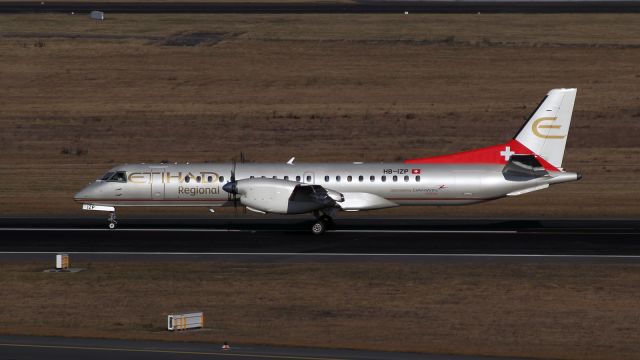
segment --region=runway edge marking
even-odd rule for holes
[[[105,347],[91,347],[63,345],[22,344],[0,343],[0,347],[40,348],[44,349],[79,350],[107,351],[122,352],[155,353],[177,354],[186,355],[200,355],[220,357],[247,357],[271,359],[309,360],[350,360],[346,358],[322,357],[310,357],[290,355],[275,355],[244,353],[225,353],[203,352],[190,351],[170,350],[144,349]]]

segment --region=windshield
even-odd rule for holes
[[[106,181],[110,179],[115,173],[116,172],[107,172],[107,173],[103,175],[100,179],[101,180]]]
[[[100,180],[106,181],[109,182],[126,182],[126,172],[124,171],[119,171],[117,172],[109,172],[104,175]]]

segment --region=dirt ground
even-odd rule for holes
[[[640,268],[637,264],[596,264],[479,262],[419,263],[243,263],[198,261],[194,263],[172,262],[115,262],[72,263],[89,270],[74,274],[41,273],[47,264],[8,262],[0,263],[0,333],[125,338],[242,343],[373,349],[401,351],[566,359],[637,359],[640,336],[639,296]],[[166,317],[169,313],[204,310],[207,324],[202,331],[175,333],[166,332]]]
[[[0,202],[0,215],[81,215],[71,196],[82,186],[118,163],[173,161],[229,161],[243,151],[251,161],[285,161],[295,155],[298,162],[327,161],[392,161],[453,152],[507,141],[548,90],[555,87],[579,88],[564,168],[584,174],[582,181],[514,198],[470,207],[405,208],[366,213],[371,216],[478,217],[632,217],[639,217],[640,101],[640,17],[634,15],[328,15],[116,15],[103,22],[90,22],[85,16],[45,14],[37,15],[0,15]],[[178,210],[165,213],[181,215],[195,212]]]

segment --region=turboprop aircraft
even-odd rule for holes
[[[109,228],[116,228],[116,208],[135,206],[198,206],[212,209],[222,206],[237,206],[238,203],[255,212],[282,214],[313,214],[317,220],[311,229],[314,234],[324,233],[337,211],[359,211],[381,209],[407,205],[464,205],[520,195],[544,189],[554,184],[579,180],[581,176],[577,173],[563,171],[562,162],[577,89],[553,89],[548,93],[513,139],[501,144],[449,155],[412,159],[396,163],[295,163],[293,158],[285,163],[259,164],[248,163],[150,164],[122,165],[114,167],[99,179],[91,183],[75,195],[75,201],[83,203],[83,209],[110,212]]]

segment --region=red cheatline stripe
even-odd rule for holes
[[[201,202],[214,201],[218,202],[233,201],[226,199],[125,199],[119,198],[117,199],[74,199],[75,201],[80,202],[89,202],[104,201],[127,202],[127,201],[132,202],[138,201],[159,202],[182,202],[197,201]]]
[[[95,202],[102,201],[125,202],[138,202],[142,201],[147,202],[208,202],[212,201],[217,202],[222,202],[233,201],[226,199],[164,199],[160,200],[150,199],[74,199],[75,201],[80,202]],[[433,201],[449,201],[472,200],[490,200],[483,198],[385,198],[388,200],[411,200],[416,201],[420,200]]]

